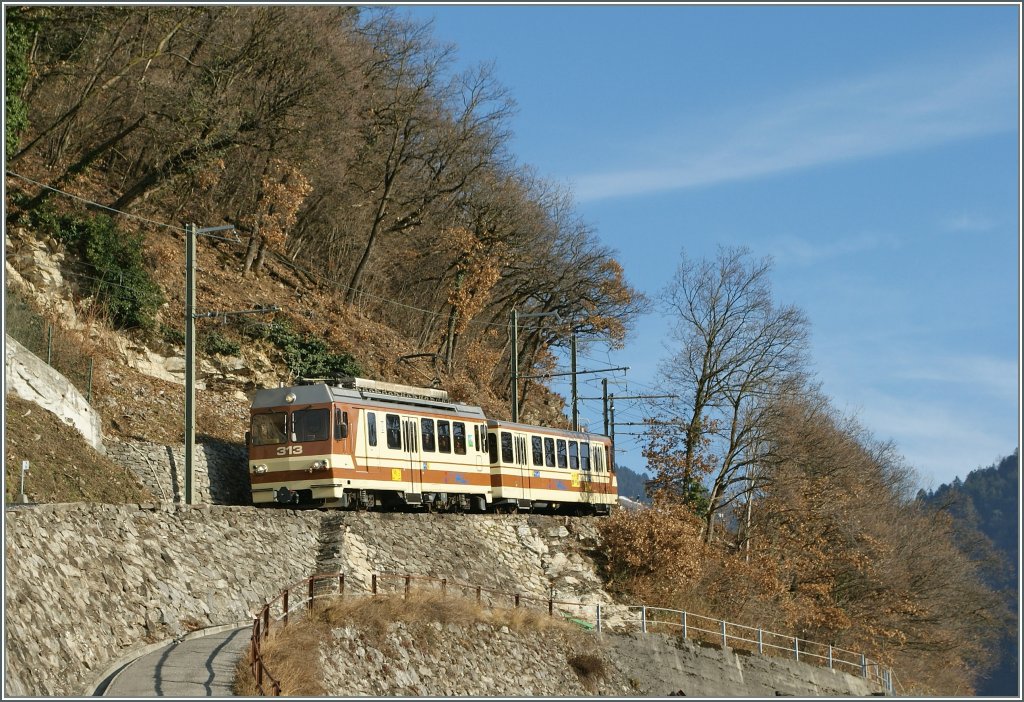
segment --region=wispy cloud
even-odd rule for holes
[[[961,233],[981,233],[993,230],[998,224],[991,218],[981,215],[967,213],[963,213],[948,218],[942,221],[939,225],[944,229],[954,232]]]
[[[897,237],[865,232],[856,235],[824,241],[813,241],[806,238],[791,235],[779,237],[772,242],[769,248],[775,260],[781,263],[793,263],[797,265],[818,264],[827,260],[882,249],[893,250],[901,245]]]
[[[692,116],[683,114],[670,132],[659,135],[660,164],[577,175],[573,180],[579,202],[693,187],[759,177],[831,163],[914,149],[986,133],[1017,128],[1017,63],[1015,55],[997,54],[979,60],[897,69],[880,74],[799,93],[768,104],[743,106],[742,117],[721,112],[703,125],[686,122]]]
[[[1013,435],[1000,431],[1001,427],[992,427],[987,418],[964,415],[961,408],[952,403],[944,405],[931,401],[911,399],[888,393],[874,391],[864,410],[857,413],[860,420],[879,439],[893,439],[909,464],[917,470],[923,487],[934,488],[958,476],[962,478],[970,471],[1013,450]]]
[[[1016,399],[1019,385],[1019,370],[1015,360],[981,355],[960,355],[919,358],[911,363],[905,363],[895,369],[893,373],[895,377],[915,381],[924,381],[943,384],[967,384],[975,390],[1003,400],[1011,401]]]

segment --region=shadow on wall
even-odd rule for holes
[[[197,503],[251,506],[251,487],[249,483],[247,453],[243,444],[223,441],[209,436],[197,436],[195,459],[193,465],[193,501]],[[183,444],[166,445],[134,440],[108,440],[108,456],[131,472],[159,501],[184,503],[185,460]]]

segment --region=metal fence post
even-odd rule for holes
[[[863,654],[861,654],[861,669],[863,678],[868,678],[866,656]]]
[[[311,576],[309,579],[308,590],[307,611],[311,611],[312,609],[314,598],[314,588],[315,578]]]
[[[339,596],[343,596],[345,588],[345,576],[342,572],[339,576]]]
[[[833,668],[833,649],[832,645],[829,645],[828,650],[828,666],[830,669]]]
[[[410,591],[410,583],[411,579],[409,575],[405,575],[405,582],[404,595],[405,599],[408,599]]]
[[[602,627],[601,604],[597,602],[596,607],[596,631],[600,634]]]
[[[441,583],[442,598],[446,598],[447,582],[446,578],[442,578]]]
[[[762,656],[764,652],[763,649],[763,630],[759,628],[757,632],[758,653]]]
[[[682,633],[682,639],[686,640],[688,636],[687,619],[687,614],[684,610],[681,615]]]
[[[288,622],[289,604],[289,590],[285,589],[283,592],[283,625],[287,626]]]
[[[377,595],[377,574],[373,573],[371,580],[371,590],[373,595]]]
[[[263,609],[263,625],[261,633],[264,640],[266,639],[269,634],[270,622],[270,608],[269,604]]]
[[[727,647],[727,643],[726,622],[722,619],[721,624],[722,643],[723,649]]]
[[[799,639],[795,637],[794,638],[794,645],[795,657],[798,662],[799,660]]]
[[[641,629],[642,633],[647,634],[646,606],[641,606]]]
[[[53,324],[47,324],[47,365],[52,365],[52,350],[53,328]]]

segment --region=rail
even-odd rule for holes
[[[626,619],[625,625],[644,634],[678,630],[682,639],[721,644],[722,648],[756,651],[761,655],[792,656],[798,661],[814,663],[862,677],[892,695],[898,685],[892,670],[862,654],[838,647],[679,610],[641,605],[623,607],[628,612],[636,611],[637,619]],[[368,591],[364,583],[359,583],[360,589],[371,596],[386,594],[410,596],[414,585],[426,584],[445,596],[452,592],[474,600],[481,606],[544,607],[549,616],[559,615],[600,633],[605,626],[602,605],[556,600],[552,593],[545,597],[472,585],[442,577],[389,573],[371,573]],[[250,645],[251,669],[259,695],[281,695],[280,681],[273,676],[262,657],[261,644],[269,635],[272,621],[287,627],[290,614],[299,609],[310,610],[316,599],[346,595],[346,573],[316,574],[289,585],[265,604],[254,617]],[[300,591],[300,598],[291,597],[294,591]],[[321,583],[333,583],[330,587],[317,586]]]
[[[797,662],[809,662],[863,677],[890,693],[895,693],[895,678],[891,670],[870,659],[866,655],[829,644],[824,644],[758,628],[703,616],[682,610],[638,605],[626,607],[630,611],[636,611],[638,616],[635,625],[644,634],[653,631],[679,630],[681,638],[720,644],[724,648],[754,651],[761,655],[792,656]]]

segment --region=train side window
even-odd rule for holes
[[[420,421],[421,424],[422,446],[423,451],[428,452],[435,452],[434,420],[426,418],[422,418]]]
[[[555,467],[555,448],[554,439],[546,436],[543,440],[544,446],[544,450],[545,466],[550,467]]]
[[[368,444],[371,446],[377,446],[377,436],[376,415],[372,412],[367,412],[367,430]]]
[[[538,436],[531,436],[532,455],[533,465],[538,466],[543,466],[543,449],[542,438]]]
[[[344,439],[348,437],[348,413],[337,408],[335,408],[334,421],[334,438],[336,441]]]
[[[450,423],[445,420],[437,420],[437,443],[438,451],[444,453],[451,453],[451,444]]]
[[[572,469],[579,469],[579,447],[577,441],[571,441],[568,443],[569,455],[569,467]]]
[[[603,472],[603,447],[599,446],[594,446],[594,467],[597,472]]]
[[[401,421],[399,416],[395,414],[386,414],[385,419],[385,425],[387,444],[388,449],[402,449],[402,440]]]
[[[454,450],[455,454],[464,455],[466,454],[466,447],[465,424],[461,422],[453,422],[452,427],[452,434]]]
[[[557,463],[559,468],[565,468],[568,466],[566,454],[566,440],[560,439],[556,441],[557,447]]]
[[[501,450],[502,462],[507,464],[512,465],[514,460],[512,436],[510,432],[501,432]]]
[[[590,451],[590,445],[586,442],[580,442],[580,457],[582,469],[587,471],[591,470]]]
[[[492,464],[497,464],[498,462],[497,441],[493,432],[489,434],[487,446],[489,453],[489,459]]]

